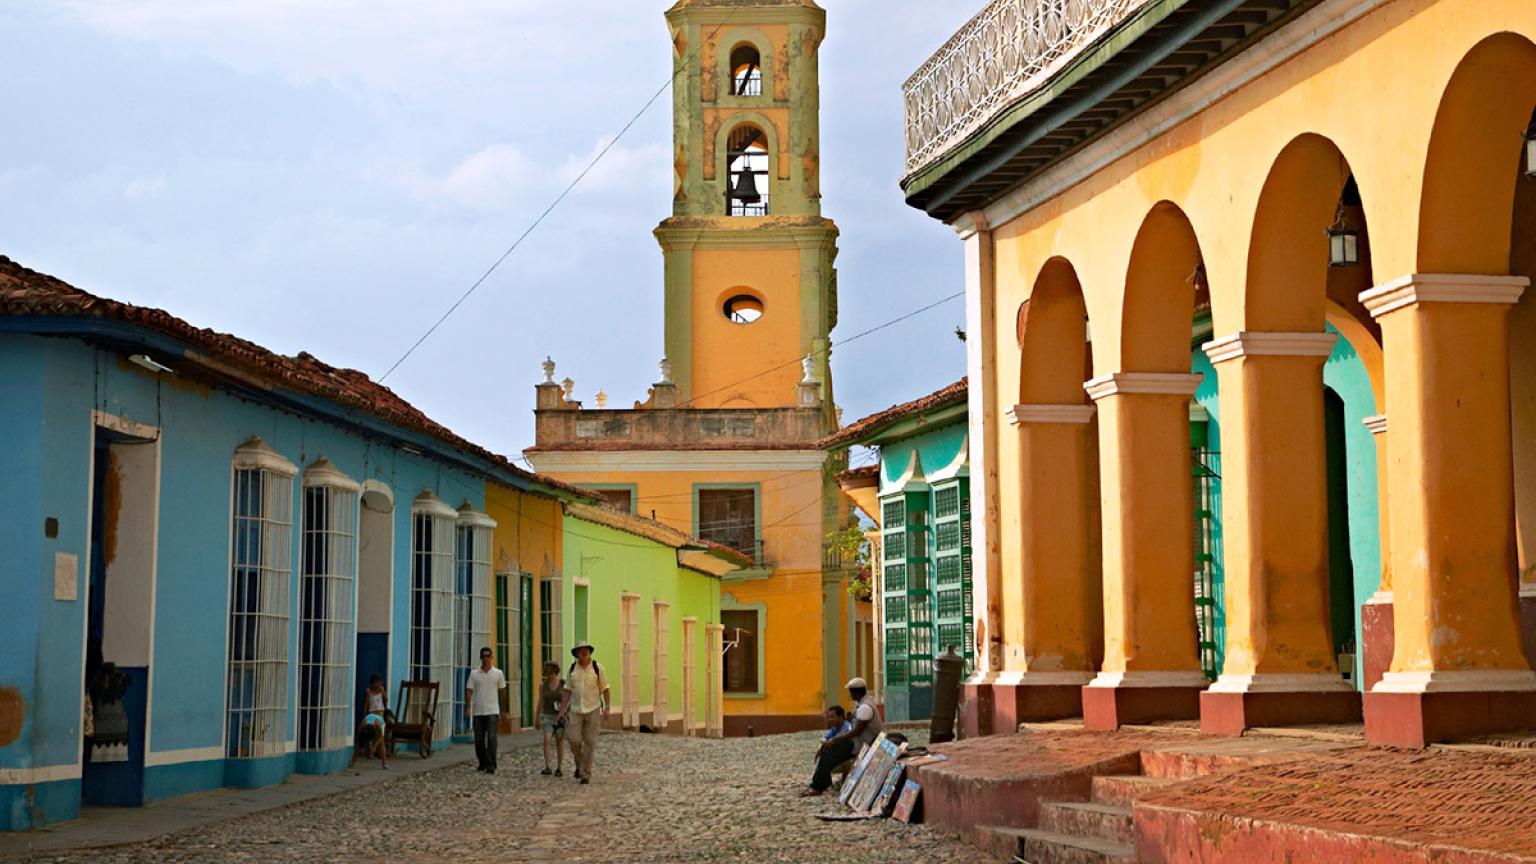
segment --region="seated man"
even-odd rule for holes
[[[855,738],[850,734],[851,728],[845,709],[838,704],[828,708],[825,714],[827,729],[816,754],[816,767],[809,785],[800,792],[801,797],[819,795],[831,786],[833,774],[839,766],[855,757],[857,745]]]

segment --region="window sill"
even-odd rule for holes
[[[737,693],[727,692],[722,695],[725,700],[758,700],[766,698],[766,693],[762,691],[752,693]]]
[[[721,577],[722,582],[738,582],[762,580],[770,578],[773,573],[773,569],[769,567],[750,567],[727,573]]]

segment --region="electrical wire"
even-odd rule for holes
[[[522,244],[586,177],[665,92],[674,85],[678,78],[695,65],[705,45],[714,39],[736,14],[739,7],[734,7],[715,28],[708,39],[701,40],[699,47],[683,63],[679,64],[663,85],[657,89],[643,105],[599,151],[580,172],[491,265],[377,380],[380,385],[453,315],[460,307]]]

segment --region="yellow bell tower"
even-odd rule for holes
[[[847,526],[848,512],[834,477],[845,464],[816,443],[836,427],[827,355],[835,314],[836,227],[819,212],[818,52],[826,14],[810,0],[680,0],[668,12],[674,66],[675,174],[672,214],[654,230],[665,257],[665,358],[647,398],[630,408],[583,408],[570,381],[556,383],[555,362],[548,361],[537,395],[537,445],[525,451],[536,469],[601,493],[609,502],[740,552],[750,564],[720,579],[721,652],[697,659],[700,670],[719,663],[724,731],[730,735],[820,728],[822,711],[852,675],[874,676],[870,649],[847,636],[872,619],[869,604],[848,594],[850,571],[828,542],[828,535]]]
[[[677,74],[674,89],[674,213],[654,231],[666,258],[665,348],[682,401],[696,407],[781,407],[795,404],[803,370],[798,360],[811,354],[826,406],[832,405],[827,340],[836,318],[836,226],[820,215],[819,54],[826,14],[810,0],[681,0],[668,12]]]

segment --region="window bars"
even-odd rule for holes
[[[359,486],[323,458],[306,470],[303,481],[298,740],[298,750],[327,750],[345,747],[351,744],[355,594]]]
[[[727,142],[727,168],[726,207],[728,216],[764,216],[769,214],[770,180],[770,163],[765,134],[755,126],[745,125],[732,130]]]
[[[522,699],[523,677],[520,624],[521,618],[520,593],[512,590],[514,580],[520,579],[519,573],[503,571],[495,574],[495,650],[498,664],[506,674],[508,687],[500,696],[501,707],[515,730],[523,727]],[[538,681],[542,676],[534,676]]]
[[[452,669],[455,540],[457,512],[429,492],[423,492],[414,500],[412,516],[412,563],[410,649],[410,671],[412,679],[439,683],[433,738],[443,741],[450,737],[453,723],[447,718],[455,697],[449,692],[454,679]]]
[[[454,646],[453,731],[458,734],[468,734],[472,729],[465,699],[470,670],[479,666],[480,648],[490,646],[490,589],[492,530],[496,523],[486,515],[475,510],[466,501],[457,513],[454,568],[455,576],[453,604],[454,612]]]
[[[298,469],[256,437],[237,449],[233,460],[231,526],[231,557],[228,632],[228,667],[225,752],[228,758],[256,758],[281,755],[286,751],[286,737],[293,483]]]
[[[565,665],[562,653],[562,584],[560,572],[556,572],[540,578],[540,601],[542,662],[554,662],[563,669]]]
[[[654,637],[653,660],[653,725],[656,730],[662,732],[666,731],[669,721],[669,644],[669,605],[662,601],[656,601],[653,606],[653,631]]]
[[[695,734],[696,706],[698,697],[697,684],[697,619],[691,616],[684,618],[682,624],[682,645],[683,703],[682,710],[684,735],[690,736]]]

